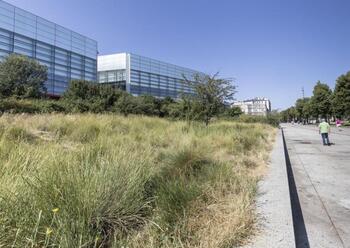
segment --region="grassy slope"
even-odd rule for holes
[[[188,126],[183,122],[172,122],[156,118],[138,117],[125,118],[111,115],[5,115],[0,118],[0,247],[46,247],[51,246],[74,247],[231,247],[240,244],[252,231],[254,220],[253,204],[258,176],[267,160],[275,130],[266,125],[217,122],[206,128],[200,125]]]

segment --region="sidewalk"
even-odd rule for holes
[[[286,166],[282,136],[280,130],[277,135],[273,150],[271,156],[268,173],[265,177],[259,184],[259,194],[256,205],[259,218],[258,223],[259,232],[251,241],[248,245],[244,246],[244,248],[294,248],[295,246],[294,236],[292,215]]]

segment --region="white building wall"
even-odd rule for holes
[[[236,106],[241,108],[242,112],[248,115],[267,115],[267,113],[271,111],[271,104],[269,99],[265,98],[255,98],[253,99],[241,101],[237,101],[232,104],[232,106]]]
[[[98,56],[98,64],[97,62],[98,71],[105,71],[122,70],[126,70],[127,68],[127,53],[117,53],[119,54],[104,55]]]

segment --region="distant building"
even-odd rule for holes
[[[14,53],[24,55],[37,60],[41,64],[47,66],[48,70],[48,79],[45,83],[48,95],[58,96],[64,93],[69,83],[72,79],[80,79],[92,81],[96,81],[97,77],[97,42],[94,40],[31,13],[0,0],[0,62],[4,60],[8,55]]]
[[[146,57],[130,53],[117,53],[119,54],[102,55],[98,57],[98,82],[100,83],[114,85],[136,96],[141,95],[151,95],[156,97],[163,98],[168,96],[176,99],[180,97],[182,93],[189,94],[194,94],[194,89],[183,80],[185,76],[189,81],[197,74],[203,75],[203,73],[187,68],[171,64]]]
[[[239,101],[235,101],[232,105],[232,106],[236,106],[241,108],[242,112],[243,112],[248,115],[255,115],[266,116],[269,111],[270,113],[271,109],[271,103],[269,99],[267,98],[261,98],[255,97],[257,98],[247,100]]]

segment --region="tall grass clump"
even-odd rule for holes
[[[219,121],[207,127],[198,124],[190,126],[183,122],[171,122],[163,119],[131,116],[127,118],[113,115],[12,115],[4,114],[0,120],[0,247],[230,247],[240,244],[252,233],[254,221],[254,200],[259,172],[266,162],[274,133],[270,126],[259,124],[245,124]]]

